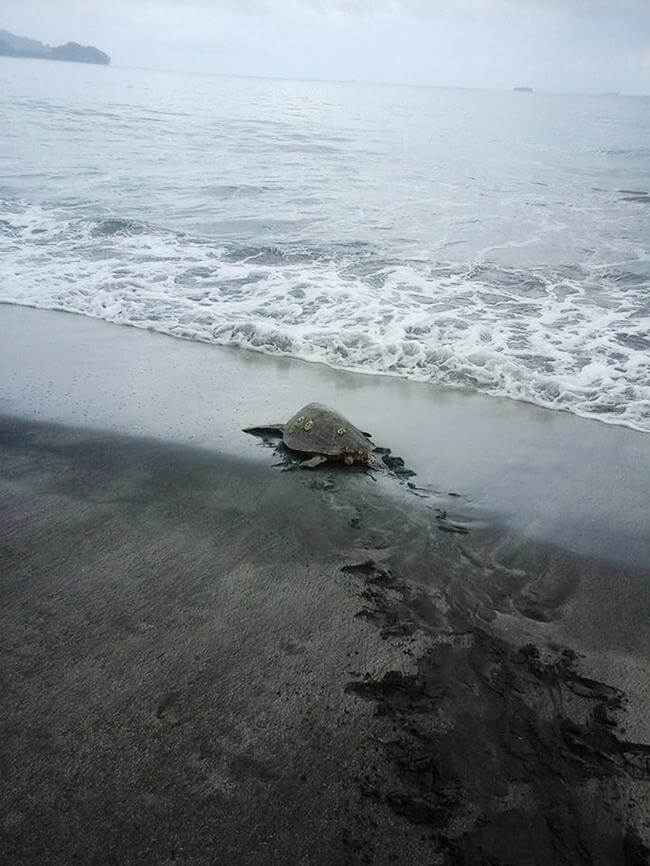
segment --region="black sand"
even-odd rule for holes
[[[648,862],[648,796],[650,773],[647,684],[647,587],[642,567],[593,558],[467,520],[470,532],[442,531],[445,523],[463,527],[462,504],[453,522],[412,494],[389,496],[392,481],[354,472],[283,472],[268,459],[253,462],[169,443],[7,418],[0,425],[0,623],[1,861],[13,864],[260,864],[585,864],[638,866]],[[606,598],[626,628],[607,628]]]

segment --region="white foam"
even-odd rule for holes
[[[297,248],[237,247],[118,220],[90,221],[69,209],[0,202],[0,301],[73,312],[178,336],[321,362],[344,369],[401,376],[518,399],[650,433],[650,283],[648,261],[639,257],[636,275],[620,264],[576,268],[516,269],[481,263],[463,267],[419,261],[388,262],[368,247]]]

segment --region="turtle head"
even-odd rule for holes
[[[343,457],[343,461],[346,466],[350,466],[357,462],[362,464],[370,468],[376,468],[376,464],[374,459],[370,453],[365,451],[354,451],[350,449],[346,449]]]

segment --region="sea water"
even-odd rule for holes
[[[583,96],[224,77],[3,58],[0,62],[0,301],[68,311],[193,339],[291,356],[347,369],[393,375],[518,399],[650,432],[650,97]]]

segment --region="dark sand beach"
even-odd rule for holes
[[[520,404],[186,342],[67,315],[0,306],[0,640],[1,860],[8,863],[356,864],[645,864],[650,853],[649,533],[650,443],[645,435]],[[418,473],[411,477],[324,467],[312,473],[295,469],[268,445],[239,431],[250,423],[279,420],[312,398],[336,405]]]

